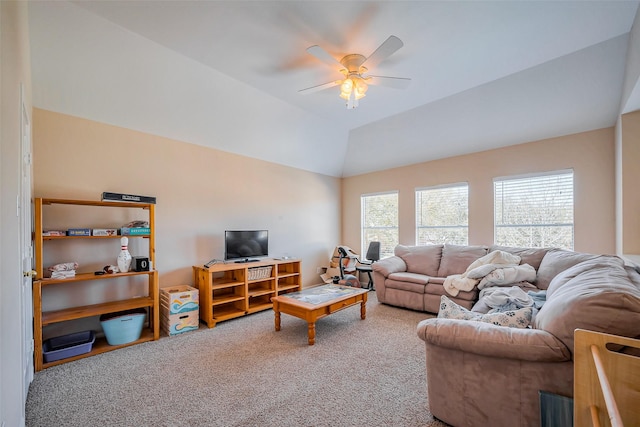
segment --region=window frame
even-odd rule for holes
[[[527,244],[507,243],[498,241],[498,233],[500,228],[515,227],[566,227],[571,226],[571,242],[570,247],[544,244],[544,242],[542,247],[557,247],[570,250],[574,250],[575,242],[575,173],[573,169],[562,169],[543,172],[517,175],[494,177],[492,182],[493,190],[493,205],[494,209],[493,216],[494,233],[493,240],[495,245],[499,245],[529,247],[539,247],[533,246],[531,241]],[[498,215],[497,190],[496,184],[500,182],[512,181],[550,177],[560,177],[571,174],[571,222],[554,222],[519,224],[497,224]]]
[[[463,228],[466,232],[466,237],[464,242],[446,242],[452,244],[468,245],[469,237],[469,184],[466,180],[461,182],[449,183],[440,185],[423,187],[419,187],[414,190],[415,211],[415,245],[425,245],[429,243],[421,243],[419,237],[421,229],[434,229],[457,228]],[[441,190],[451,188],[462,188],[462,187],[466,188],[466,225],[457,224],[453,225],[448,225],[430,226],[420,225],[419,222],[422,216],[419,214],[418,210],[421,205],[419,201],[418,193],[420,192],[432,190]],[[444,242],[435,242],[436,245]]]
[[[361,194],[360,199],[360,216],[361,252],[363,259],[371,240],[367,239],[367,235],[366,230],[379,229],[391,230],[395,229],[395,242],[392,247],[388,247],[382,239],[379,240],[381,244],[380,253],[381,258],[393,255],[395,247],[399,242],[399,190],[389,191]],[[381,226],[365,227],[365,198],[385,196],[395,195],[396,210],[395,215],[396,219],[395,226]]]

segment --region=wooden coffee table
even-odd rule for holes
[[[315,321],[343,309],[360,303],[361,320],[366,318],[366,306],[368,289],[350,287],[330,284],[318,286],[291,293],[279,295],[272,298],[273,308],[275,315],[275,331],[281,331],[281,313],[285,313],[307,321],[308,325],[308,345],[315,345]]]

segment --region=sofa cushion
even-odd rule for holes
[[[534,284],[540,289],[547,289],[552,279],[561,272],[579,263],[587,260],[596,258],[597,255],[576,252],[560,249],[551,249],[544,256],[537,271],[536,279]]]
[[[407,272],[422,274],[429,276],[437,276],[442,254],[443,245],[408,246],[401,245],[397,245],[393,253],[403,259],[407,266]]]
[[[463,274],[471,264],[479,258],[487,254],[488,247],[482,246],[466,246],[445,244],[442,249],[442,258],[438,269],[437,276],[442,277],[446,277],[455,274]]]
[[[530,324],[532,316],[532,308],[524,308],[516,310],[511,310],[503,312],[490,313],[486,314],[474,312],[462,307],[443,295],[441,299],[440,309],[437,317],[442,318],[466,320],[478,321],[492,324],[500,326],[505,326],[519,328],[525,328]]]
[[[610,268],[614,270],[624,268],[624,261],[619,257],[607,255],[600,255],[572,266],[557,274],[551,281],[546,291],[546,298],[548,299],[553,298],[553,296],[558,290],[572,279],[585,272],[597,268]]]
[[[391,278],[387,278],[385,282],[385,287],[387,290],[392,289],[400,290],[420,294],[425,294],[425,283],[420,284],[420,283],[411,282],[402,280],[395,280]]]
[[[395,272],[407,271],[407,267],[405,263],[402,258],[396,256],[392,256],[381,260],[372,264],[372,270],[386,277]]]
[[[494,245],[489,248],[489,252],[499,250],[520,256],[521,258],[520,264],[527,264],[531,265],[534,269],[538,270],[541,262],[546,253],[551,249],[549,248],[532,248],[512,247],[506,246]]]
[[[388,276],[388,279],[398,281],[402,281],[420,284],[424,285],[428,283],[430,278],[428,276],[421,274],[405,272],[400,272],[398,273],[393,273]]]
[[[534,324],[536,328],[545,330],[562,340],[573,353],[574,346],[574,331],[578,328],[628,337],[640,337],[640,288],[628,277],[628,272],[615,257],[603,256],[581,262],[555,278],[550,286],[551,296],[547,290],[547,300],[537,315]]]

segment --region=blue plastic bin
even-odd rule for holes
[[[95,335],[93,331],[84,331],[47,339],[43,344],[43,350],[44,362],[47,363],[90,352],[95,339]]]
[[[100,321],[108,343],[111,345],[119,345],[129,343],[138,340],[142,332],[146,314],[146,310],[142,309],[105,314],[100,316]]]

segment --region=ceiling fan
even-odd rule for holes
[[[358,107],[358,100],[365,96],[369,84],[374,85],[382,85],[394,88],[403,89],[407,87],[411,80],[410,78],[382,76],[367,74],[370,68],[374,68],[402,47],[403,43],[398,37],[391,35],[368,57],[358,54],[348,54],[339,61],[317,45],[307,48],[307,52],[342,73],[345,78],[299,90],[300,94],[307,94],[337,86],[341,89],[340,97],[345,100],[348,110]]]

